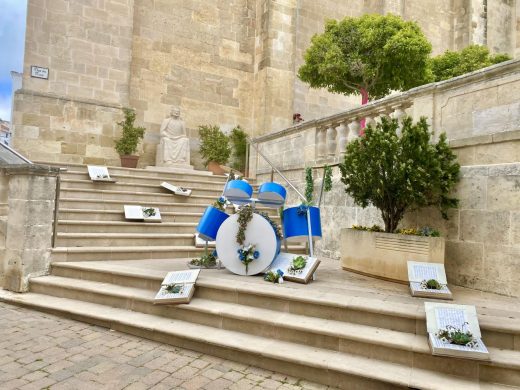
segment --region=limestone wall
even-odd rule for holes
[[[513,296],[520,296],[520,283],[515,278],[514,270],[519,268],[520,226],[520,111],[515,93],[520,77],[520,61],[513,61],[446,82],[430,85],[374,103],[363,109],[370,113],[389,114],[388,107],[409,106],[407,113],[417,118],[424,114],[430,121],[437,136],[441,130],[446,132],[461,165],[461,179],[455,190],[456,196],[461,200],[459,208],[451,211],[449,221],[444,221],[437,210],[424,210],[408,214],[400,227],[420,227],[426,225],[438,228],[446,239],[446,266],[451,283]],[[352,126],[351,118],[363,118],[362,111],[351,110],[343,113],[258,138],[260,150],[303,192],[305,186],[304,167],[314,167],[315,183],[315,200],[318,200],[323,164],[337,164],[341,159],[339,147],[331,154],[323,153],[338,140],[329,139],[330,129],[340,129],[342,123]],[[352,199],[345,194],[340,178],[339,168],[334,167],[333,190],[325,194],[321,208],[323,237],[316,245],[318,253],[335,258],[340,258],[340,229],[354,224],[363,225],[383,224],[378,210],[372,207],[363,209],[355,205]],[[250,162],[259,183],[270,181],[271,168],[253,151]],[[289,190],[287,205],[297,205],[300,201],[293,190]],[[281,178],[275,174],[275,181],[282,182]],[[355,135],[348,133],[349,140]]]
[[[311,90],[295,76],[313,34],[321,32],[326,18],[340,18],[368,13],[393,13],[418,22],[433,45],[435,54],[448,49],[459,49],[471,43],[488,43],[492,50],[516,53],[520,44],[518,24],[520,1],[450,0],[356,0],[339,2],[331,0],[239,0],[210,2],[199,0],[28,0],[28,11],[23,85],[14,102],[14,144],[31,158],[81,162],[118,163],[112,147],[115,132],[97,129],[112,126],[118,107],[131,106],[137,110],[137,123],[147,128],[141,151],[140,167],[154,163],[159,126],[172,105],[180,106],[191,136],[192,163],[199,167],[197,125],[218,123],[225,131],[239,124],[255,137],[282,129],[292,124],[292,115],[297,112],[307,121],[360,105],[360,97],[347,98],[320,90]],[[76,118],[71,110],[65,115],[54,108],[56,98],[92,112],[86,121],[80,109]],[[49,68],[49,81],[30,77],[31,64]],[[38,102],[35,107],[29,106],[28,101]],[[108,117],[107,107],[115,112]],[[61,151],[63,156],[50,156]],[[34,142],[37,133],[39,142]]]

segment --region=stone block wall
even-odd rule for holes
[[[13,138],[13,147],[23,155],[27,156],[34,161],[116,165],[120,165],[119,157],[114,148],[114,140],[120,137],[121,129],[116,123],[123,119],[122,110],[117,106],[106,104],[101,104],[97,101],[73,99],[65,99],[49,94],[39,93],[22,90],[15,93],[15,106],[13,121],[17,136]]]
[[[248,130],[252,129],[251,114],[253,107],[253,56],[255,33],[255,15],[254,2],[246,0],[210,2],[198,0],[183,1],[179,0],[155,1],[135,0],[130,105],[136,108],[138,120],[147,127],[144,144],[143,164],[154,165],[156,146],[159,141],[159,126],[173,106],[178,106],[192,137],[198,138],[197,126],[204,124],[219,124],[225,131],[239,125]],[[198,145],[194,142],[193,148],[198,151]]]

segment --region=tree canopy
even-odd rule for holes
[[[428,62],[432,47],[417,23],[405,20],[389,13],[388,15],[364,15],[358,18],[347,17],[340,21],[327,20],[324,33],[314,35],[305,56],[305,63],[300,67],[298,75],[302,81],[306,82],[313,88],[326,88],[329,92],[353,95],[367,93],[370,99],[377,99],[389,94],[391,90],[406,90],[430,81],[431,77]]]
[[[347,145],[344,161],[340,166],[342,181],[345,186],[345,190],[359,206],[365,207],[371,204],[379,209],[385,224],[385,232],[394,232],[407,210],[426,206],[437,206],[443,215],[447,219],[447,209],[458,205],[457,199],[451,198],[449,194],[458,180],[460,166],[456,161],[456,157],[447,144],[445,133],[441,134],[437,143],[433,143],[426,119],[422,118],[415,125],[408,116],[402,123],[401,136],[397,133],[399,125],[397,119],[389,120],[385,118],[375,127],[369,126],[365,131],[364,137],[355,140]]]
[[[454,52],[449,50],[442,54],[432,58],[430,62],[433,75],[433,81],[440,81],[449,79],[458,76],[511,59],[510,55],[502,54],[491,55],[487,46],[471,45],[458,52]]]

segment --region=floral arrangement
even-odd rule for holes
[[[447,325],[445,329],[440,330],[434,335],[438,338],[443,342],[446,343],[465,346],[472,348],[478,347],[478,341],[474,338],[472,334],[469,330],[465,330],[465,328],[469,323],[465,322],[460,329],[450,325]]]
[[[420,285],[421,288],[424,289],[436,290],[440,290],[446,287],[446,286],[438,282],[438,281],[434,279],[431,279],[427,280],[423,280]]]
[[[309,207],[309,205],[303,203],[299,205],[297,209],[297,214],[301,216],[303,216],[307,214],[307,211]]]
[[[264,276],[264,280],[273,283],[277,283],[282,284],[283,282],[283,278],[284,272],[279,269],[275,271],[271,270],[269,270]]]
[[[184,290],[184,284],[177,284],[173,283],[173,284],[164,285],[164,293],[175,294],[182,294],[182,293]]]
[[[288,273],[292,275],[300,274],[304,271],[303,270],[307,264],[307,260],[305,257],[301,256],[296,256],[298,257],[293,258],[291,264],[288,269]]]
[[[248,272],[248,265],[255,260],[259,258],[260,254],[258,250],[256,250],[256,246],[251,244],[248,244],[237,250],[238,259],[245,265],[246,269],[246,275]]]
[[[145,218],[151,217],[156,215],[156,212],[154,208],[147,208],[143,207],[142,210],[143,214]]]
[[[193,259],[189,262],[190,265],[198,267],[207,268],[212,268],[216,266],[217,263],[216,254],[215,250],[213,253],[208,253],[203,255],[199,258]]]
[[[226,203],[227,203],[225,198],[224,197],[220,197],[220,198],[216,200],[213,204],[213,208],[214,207],[221,211],[225,212],[226,207]]]

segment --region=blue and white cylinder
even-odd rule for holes
[[[296,206],[285,209],[283,213],[283,226],[285,239],[290,242],[300,242],[307,241],[309,233],[308,228],[307,212],[305,206]],[[311,206],[309,207],[312,236],[313,238],[318,239],[322,237],[320,209],[316,207]]]
[[[212,206],[208,206],[205,211],[200,220],[196,230],[199,234],[200,238],[206,241],[213,241],[216,239],[217,233],[222,223],[230,216],[222,211]]]
[[[252,186],[248,183],[244,181],[240,180],[232,180],[227,183],[223,194],[228,200],[234,204],[238,205],[242,205],[250,203],[253,192]]]
[[[281,185],[277,183],[272,182],[263,183],[259,188],[258,193],[258,203],[259,203],[267,207],[277,208],[283,205],[285,201],[286,197],[286,189]]]

